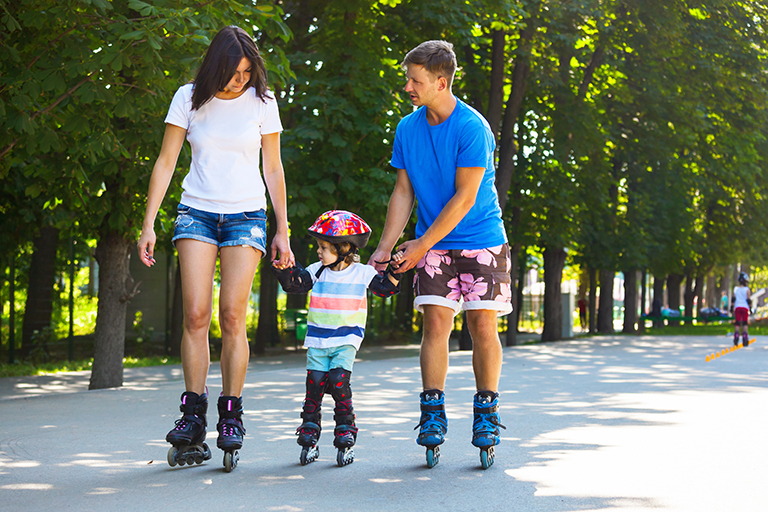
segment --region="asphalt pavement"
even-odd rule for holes
[[[36,377],[0,379],[0,511],[76,510],[81,511],[175,510],[354,511],[636,511],[764,511],[768,505],[768,446],[764,434],[768,428],[768,337],[758,337],[753,345],[707,361],[706,357],[730,347],[728,337],[633,337],[616,335],[505,348],[501,388],[502,443],[497,447],[495,465],[484,471],[479,464],[479,451],[470,444],[474,385],[470,352],[452,351],[446,393],[449,429],[438,466],[428,470],[423,448],[415,444],[420,378],[417,347],[382,347],[361,351],[351,379],[359,432],[355,463],[337,468],[332,443],[332,400],[327,396],[319,461],[301,467],[295,436],[304,389],[304,359],[300,353],[252,360],[244,392],[246,438],[238,467],[231,473],[223,472],[221,451],[216,449],[215,408],[210,418],[208,441],[214,457],[200,466],[169,468],[165,435],[178,417],[178,400],[184,386],[179,366],[127,369],[123,388],[87,391],[87,371]],[[211,367],[208,391],[213,398],[220,392],[221,376],[217,365]]]

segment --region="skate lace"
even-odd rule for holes
[[[232,422],[221,422],[221,437],[228,437],[245,434],[245,430],[240,423]]]
[[[423,427],[421,431],[423,433],[443,433],[446,426],[446,421],[436,412],[423,412],[418,425],[413,430]]]
[[[182,417],[175,422],[176,428],[175,426],[174,430],[179,431],[186,429],[186,428],[189,423],[186,419]]]
[[[490,413],[488,414],[478,414],[478,416],[473,423],[473,429],[476,434],[490,434],[499,435],[499,427],[500,427],[506,430],[506,427],[502,424],[500,422],[498,415],[494,413]]]

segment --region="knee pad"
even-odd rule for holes
[[[328,372],[313,370],[307,370],[306,387],[306,396],[311,399],[319,403],[322,402],[322,399],[328,385]]]
[[[342,368],[336,368],[328,371],[328,389],[333,398],[336,402],[340,402],[352,399],[350,383],[351,372]]]

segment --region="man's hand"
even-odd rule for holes
[[[403,273],[415,267],[428,251],[430,247],[425,246],[421,239],[417,239],[404,242],[398,246],[398,252],[394,255],[393,260],[397,266],[395,273]]]

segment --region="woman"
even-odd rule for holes
[[[181,353],[186,391],[182,394],[180,410],[183,414],[166,438],[173,445],[168,458],[170,465],[198,462],[210,458],[210,451],[205,444],[207,402],[206,381],[210,362],[208,332],[212,315],[213,282],[217,256],[220,260],[220,282],[219,314],[222,336],[221,368],[223,389],[218,401],[219,418],[217,446],[225,451],[225,468],[229,471],[235,466],[245,430],[242,423],[242,394],[249,356],[246,328],[247,304],[257,264],[266,251],[266,182],[278,227],[271,245],[271,259],[282,265],[293,265],[295,261],[289,243],[284,174],[280,154],[280,134],[282,128],[274,95],[268,90],[264,63],[252,38],[242,29],[231,26],[223,29],[214,37],[194,81],[179,88],[169,108],[162,147],[151,176],[142,233],[138,243],[139,257],[145,265],[152,266],[155,243],[154,221],[169,184],[185,137],[190,142],[192,158],[190,172],[185,176],[173,240],[178,252],[182,283],[184,318]],[[259,168],[259,152],[263,157],[263,181]]]

